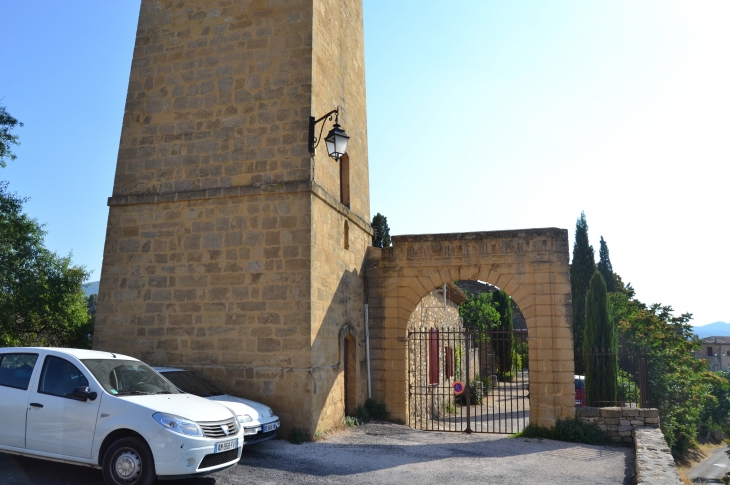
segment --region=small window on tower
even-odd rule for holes
[[[349,250],[349,225],[348,221],[345,221],[344,226],[344,235],[343,233],[344,239],[344,249]]]
[[[351,208],[350,199],[350,171],[349,156],[345,153],[340,160],[340,202],[348,208]]]

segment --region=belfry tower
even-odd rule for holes
[[[366,398],[363,261],[371,238],[369,199],[362,0],[142,0],[112,197],[108,200],[109,215],[93,348],[133,355],[151,364],[184,367],[196,371],[227,392],[259,400],[273,407],[285,428],[299,427],[312,432],[340,423],[345,412]],[[329,158],[323,141],[314,154],[310,152],[310,120],[338,108],[339,122],[351,138],[346,155],[339,161]],[[324,119],[324,138],[335,120]]]

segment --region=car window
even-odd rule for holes
[[[581,389],[585,388],[585,381],[582,379],[575,379],[575,388],[577,389]]]
[[[47,356],[45,360],[40,382],[38,392],[63,397],[71,397],[75,388],[88,386],[89,384],[85,376],[81,373],[77,367],[64,359],[53,356]]]
[[[0,354],[0,385],[25,390],[27,391],[34,367],[39,354],[19,353],[14,354]]]
[[[144,363],[136,360],[108,359],[84,359],[82,361],[106,391],[115,396],[152,394],[179,394],[177,388]]]
[[[168,371],[161,374],[181,390],[186,393],[192,394],[203,397],[222,395],[223,393],[193,373],[188,371]]]

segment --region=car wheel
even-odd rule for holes
[[[104,456],[102,469],[104,478],[107,485],[151,485],[156,479],[153,456],[145,441],[137,437],[126,437],[118,440],[109,447]]]

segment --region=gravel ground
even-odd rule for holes
[[[538,485],[555,484],[575,485],[630,484],[633,472],[633,450],[629,448],[588,446],[547,440],[507,438],[503,435],[424,432],[393,424],[377,423],[350,429],[318,442],[294,445],[280,439],[245,448],[239,465],[207,477],[170,482],[176,485],[303,484],[402,484],[461,483]],[[102,485],[103,481],[98,470],[0,454],[0,483],[17,483],[21,485]],[[17,467],[3,466],[10,462],[17,463],[26,481],[9,482],[7,478],[19,476]]]

